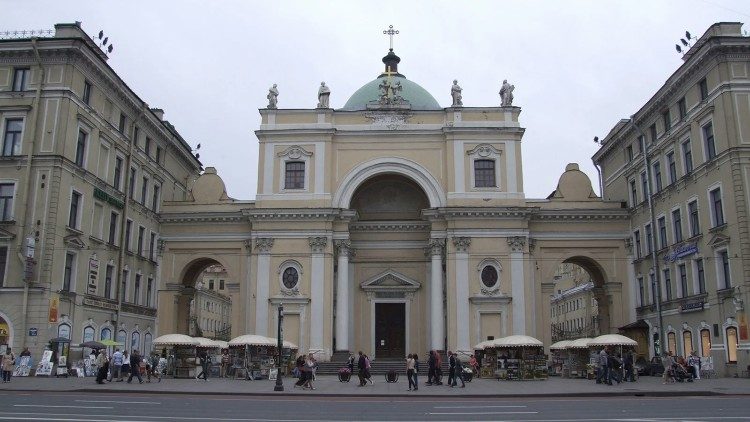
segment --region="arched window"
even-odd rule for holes
[[[710,357],[711,341],[710,331],[707,329],[703,329],[700,331],[701,339],[701,357]]]
[[[691,331],[687,330],[683,331],[683,346],[684,348],[683,353],[686,358],[688,356],[693,353],[692,335]]]
[[[727,353],[728,363],[737,363],[737,355],[738,343],[737,328],[732,326],[727,328],[726,327],[726,332]]]
[[[58,327],[58,337],[60,337],[65,338],[70,340],[71,338],[71,326],[68,324],[60,324]]]
[[[132,333],[131,338],[131,352],[134,350],[138,350],[140,345],[140,333],[136,331]]]
[[[112,330],[109,328],[102,328],[101,331],[100,336],[100,340],[107,340],[107,339],[111,340],[112,336]]]
[[[149,354],[150,354],[152,347],[152,337],[151,333],[145,333],[144,338],[143,355],[145,356]]]
[[[122,329],[118,331],[117,338],[117,342],[123,345],[124,350],[128,349],[127,348],[127,332],[123,329]]]
[[[84,328],[83,333],[83,342],[92,341],[94,340],[95,333],[95,329],[91,326],[88,326]]]
[[[676,333],[672,332],[667,333],[668,347],[668,351],[673,353],[672,354],[676,356],[677,354],[676,337]]]

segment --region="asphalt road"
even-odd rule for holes
[[[547,422],[558,421],[582,422],[591,421],[685,421],[750,420],[750,400],[745,396],[658,398],[619,397],[607,398],[564,398],[511,399],[411,398],[406,397],[397,399],[381,398],[327,397],[310,398],[288,397],[272,397],[204,396],[155,394],[149,395],[125,393],[116,394],[80,393],[8,392],[0,395],[0,421],[145,421],[309,421],[354,420],[379,421],[387,420],[410,421],[436,421],[481,420],[504,421],[518,420]]]

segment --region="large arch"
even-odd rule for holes
[[[14,343],[15,336],[14,329],[12,321],[8,316],[8,315],[0,311],[0,319],[3,320],[8,328],[8,336],[7,345],[12,348],[14,347]]]
[[[364,182],[374,176],[382,174],[398,174],[410,178],[420,186],[427,196],[432,208],[443,207],[447,205],[447,200],[444,190],[436,178],[424,167],[413,161],[396,157],[375,159],[361,164],[352,169],[344,178],[333,196],[333,208],[349,208],[352,197],[359,186]]]

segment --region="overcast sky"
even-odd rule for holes
[[[340,109],[353,92],[382,72],[381,58],[388,50],[388,38],[381,32],[392,24],[400,33],[395,40],[395,51],[402,59],[399,71],[428,90],[444,108],[450,105],[450,84],[455,77],[463,89],[464,106],[498,106],[501,81],[507,79],[516,86],[514,104],[522,108],[524,189],[528,198],[547,197],[568,162],[578,162],[598,192],[597,175],[590,158],[597,149],[592,137],[604,137],[619,119],[628,117],[647,101],[682,62],[673,45],[688,31],[699,37],[715,21],[750,22],[750,2],[745,0],[615,1],[356,1],[208,1],[120,1],[0,0],[0,30],[51,29],[55,23],[80,21],[91,36],[102,28],[115,46],[108,63],[150,107],[159,107],[192,146],[201,143],[200,158],[204,165],[217,167],[231,197],[254,200],[257,188],[258,141],[253,132],[261,120],[257,110],[266,106],[269,85],[278,83],[280,108],[314,108],[320,80],[332,87],[331,106]]]

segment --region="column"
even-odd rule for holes
[[[471,237],[454,237],[453,242],[455,249],[455,280],[456,290],[455,294],[456,308],[456,337],[457,341],[456,348],[459,351],[471,351],[472,349],[469,343],[470,324],[469,313],[469,269],[468,260],[469,256],[468,251],[471,241]]]
[[[443,279],[442,260],[445,243],[444,239],[432,239],[429,244],[428,248],[428,252],[431,258],[430,300],[430,350],[442,350],[444,346],[443,342],[445,335],[445,317],[443,309]]]
[[[637,320],[636,308],[641,305],[638,298],[638,284],[635,275],[635,270],[632,240],[629,238],[625,240],[626,246],[627,257],[626,261],[628,289],[629,302],[627,323],[634,322]],[[687,292],[683,292],[683,296],[687,296]]]
[[[257,257],[258,262],[256,276],[256,317],[255,334],[264,336],[268,335],[269,297],[270,256],[270,251],[274,242],[274,238],[257,238],[255,241],[255,248],[258,254]]]
[[[325,318],[324,314],[325,308],[325,291],[324,280],[325,274],[324,257],[324,253],[327,242],[327,237],[309,237],[309,243],[311,250],[311,299],[310,344],[310,350],[324,350],[324,336]]]
[[[526,242],[526,238],[519,236],[506,238],[511,251],[510,255],[511,259],[511,273],[512,305],[513,315],[512,330],[513,334],[526,335],[525,294],[524,255],[524,249]]]
[[[348,318],[349,312],[349,294],[348,290],[349,284],[348,275],[349,259],[349,255],[351,251],[351,244],[349,240],[339,240],[335,242],[336,251],[338,255],[338,263],[336,301],[336,330],[335,334],[336,338],[336,351],[349,351],[349,341],[348,337],[349,327],[349,322]]]

